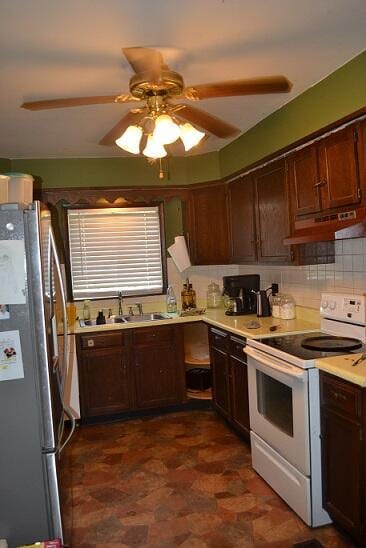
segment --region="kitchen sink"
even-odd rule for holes
[[[160,313],[154,312],[156,313],[147,313],[139,315],[131,315],[113,316],[110,318],[106,318],[106,324],[121,323],[130,323],[152,321],[156,321],[166,319],[172,319],[168,314]],[[97,325],[96,320],[84,320],[80,319],[79,321],[80,327],[88,327]]]
[[[136,315],[127,315],[121,316],[124,322],[137,322],[154,321],[166,319],[170,319],[172,318],[168,315],[163,313],[144,313],[146,314]]]

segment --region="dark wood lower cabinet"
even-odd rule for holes
[[[120,334],[111,333],[109,337],[107,333],[104,334],[88,335],[80,337],[78,348],[79,382],[81,411],[82,417],[89,417],[122,412],[132,407],[133,403],[131,384],[128,352],[125,345],[125,338]]]
[[[227,418],[230,414],[229,399],[229,362],[227,353],[218,348],[212,347],[210,351],[211,357],[212,382],[213,396],[213,403],[215,407],[221,414]]]
[[[229,421],[231,425],[249,440],[250,436],[249,411],[247,367],[246,358],[244,351],[246,342],[243,338],[232,335],[230,333],[214,328],[210,328],[210,346],[211,364],[213,384],[213,406],[219,413]]]
[[[108,332],[79,335],[77,341],[81,418],[88,418],[119,413],[129,410],[150,408],[181,403],[185,400],[185,380],[182,331],[179,326],[161,326],[142,328],[120,332]]]
[[[143,328],[135,332],[138,336],[138,340],[134,339],[133,352],[133,364],[136,387],[136,400],[137,408],[149,408],[175,404],[185,400],[185,374],[183,356],[183,347],[182,330],[178,327],[167,326],[158,328]]]
[[[366,542],[366,449],[365,445],[366,423],[366,390],[338,378],[322,372],[320,376],[321,398],[322,456],[323,492],[323,505],[334,521],[347,531],[360,543],[364,546]]]

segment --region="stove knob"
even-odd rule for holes
[[[327,300],[323,300],[321,304],[322,308],[325,309],[328,307],[328,302]]]
[[[336,301],[331,301],[329,305],[330,310],[335,310],[336,308]]]

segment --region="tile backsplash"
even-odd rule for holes
[[[297,305],[319,309],[321,293],[325,291],[355,293],[366,293],[366,237],[357,239],[340,241],[335,241],[335,263],[300,266],[246,265],[195,266],[180,274],[171,259],[168,260],[168,269],[169,283],[173,283],[178,298],[182,284],[187,275],[191,279],[199,300],[203,300],[204,305],[207,287],[211,280],[216,281],[222,287],[222,279],[223,275],[251,274],[256,273],[261,276],[261,288],[266,288],[273,282],[278,283],[281,292],[291,294],[295,299]]]
[[[180,274],[171,258],[168,259],[168,283],[172,284],[180,307],[180,294],[185,278],[189,277],[197,294],[198,306],[206,306],[206,293],[208,285],[211,281],[216,281],[222,288],[222,277],[226,275],[251,274],[256,273],[261,276],[261,288],[266,288],[273,282],[279,283],[280,292],[292,294],[297,305],[319,309],[321,293],[326,291],[356,293],[366,293],[366,237],[357,239],[340,241],[335,242],[335,263],[302,266],[248,265],[193,266]],[[128,305],[137,301],[142,302],[147,311],[165,310],[165,299],[162,295],[136,298],[132,297],[125,299],[124,308],[127,312]],[[117,299],[97,301],[91,303],[93,315],[98,309],[102,308],[106,311],[110,308],[117,312]],[[76,303],[78,311],[82,308],[82,303]]]

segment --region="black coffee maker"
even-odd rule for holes
[[[256,274],[247,275],[225,276],[223,278],[223,294],[228,296],[232,301],[232,306],[226,311],[226,315],[238,315],[253,314],[257,312],[256,296],[254,292],[260,291],[260,276]]]

